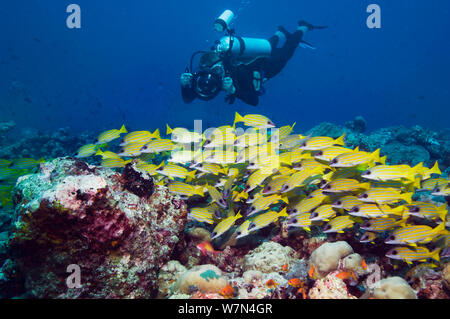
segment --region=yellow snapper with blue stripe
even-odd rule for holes
[[[87,144],[80,147],[77,152],[76,158],[86,158],[91,156],[95,154],[97,150],[98,146],[99,145],[93,144]]]
[[[264,144],[267,142],[267,136],[264,134],[260,132],[247,132],[239,136],[237,136],[234,142],[234,146],[239,147],[246,147],[259,145]]]
[[[223,194],[221,194],[218,189],[210,185],[205,185],[206,188],[208,192],[212,199],[212,201],[219,205],[221,207],[225,209],[228,208],[228,204],[226,200],[223,198]]]
[[[256,170],[256,171],[252,173],[249,177],[247,181],[244,189],[247,193],[252,191],[254,189],[262,184],[271,174],[264,170]]]
[[[142,147],[141,150],[142,153],[159,153],[161,152],[174,150],[174,149],[178,146],[171,141],[172,140],[166,139],[157,139],[149,142]]]
[[[404,227],[394,230],[391,234],[385,241],[386,244],[404,244],[414,246],[418,244],[426,244],[432,241],[437,236],[446,232],[445,227],[445,223],[442,223],[434,228],[426,225],[412,225]]]
[[[412,192],[408,193],[401,193],[398,189],[392,188],[373,188],[364,192],[358,196],[358,199],[365,202],[380,203],[395,203],[403,200],[409,204],[412,202],[412,198],[413,194]]]
[[[132,143],[122,146],[122,147],[118,154],[119,156],[126,157],[136,157],[141,155],[142,153],[142,149],[145,145],[146,144],[136,143]]]
[[[169,162],[181,164],[185,164],[187,163],[194,162],[195,158],[201,153],[201,150],[197,150],[193,151],[191,150],[177,149],[172,151],[170,157],[167,161]]]
[[[16,158],[18,159],[14,159],[12,164],[10,167],[10,168],[15,169],[31,169],[35,167],[40,164],[45,162],[44,158],[41,158],[37,160],[32,158]]]
[[[280,138],[280,142],[279,147],[282,150],[291,150],[297,147],[303,143],[308,137],[304,136],[300,134],[292,134],[294,135],[289,135],[283,138]],[[303,150],[299,148],[300,151],[304,151]]]
[[[344,233],[344,229],[352,228],[355,223],[355,221],[351,216],[345,215],[341,216],[339,216],[332,219],[323,227],[323,232],[326,233]]]
[[[185,167],[174,164],[167,164],[156,169],[157,173],[165,176],[168,177],[173,180],[173,179],[178,178],[183,179],[183,180],[187,178],[193,179],[195,178],[196,170],[190,171],[186,168]]]
[[[150,176],[154,176],[158,174],[157,169],[164,165],[164,162],[162,162],[158,165],[153,164],[138,160],[137,164],[136,165],[137,168],[144,171],[150,175]]]
[[[415,180],[415,176],[423,170],[422,162],[418,164],[418,165],[412,168],[407,165],[378,165],[371,168],[362,173],[361,177],[372,180],[381,181],[389,181],[407,179],[405,180],[413,181]]]
[[[235,132],[231,129],[227,129],[229,130],[215,132],[212,136],[204,141],[203,146],[205,148],[218,148],[229,145],[233,145],[235,143],[236,137]]]
[[[434,188],[431,194],[435,196],[450,196],[450,184],[445,186],[439,187]]]
[[[320,205],[321,205],[324,199],[324,197],[318,196],[315,196],[311,197],[305,198],[295,205],[290,207],[288,210],[289,214],[294,215],[302,214],[308,212],[308,213],[312,211]]]
[[[373,232],[367,231],[361,236],[360,241],[360,243],[368,243],[375,244],[375,240],[377,239],[378,235],[375,233]]]
[[[171,193],[187,197],[191,197],[197,195],[203,197],[204,193],[203,190],[203,186],[195,186],[179,181],[173,181],[168,184],[168,188]]]
[[[237,228],[235,232],[236,236],[236,239],[239,239],[247,236],[250,234],[249,229],[248,230],[250,223],[253,221],[249,219],[247,219]]]
[[[338,193],[355,191],[360,190],[367,190],[371,187],[369,183],[361,183],[358,181],[354,179],[336,179],[322,186],[323,191],[329,193]]]
[[[289,126],[289,125],[278,128],[275,134],[278,134],[278,140],[281,141],[288,137],[291,133],[293,130],[296,124],[296,122],[295,122],[291,125],[293,126]],[[299,137],[297,134],[297,138]]]
[[[409,209],[409,214],[413,216],[434,220],[439,219],[445,222],[446,218],[448,212],[446,203],[441,205],[442,206],[437,206],[431,203],[425,202],[412,202],[411,205],[408,205]]]
[[[339,146],[331,146],[326,148],[325,148],[315,152],[313,156],[317,159],[327,162],[331,161],[338,156],[345,153],[348,153],[350,150],[347,148]],[[359,150],[358,146],[354,151],[359,151]]]
[[[315,168],[320,169],[321,174],[322,173],[327,169],[332,169],[327,165],[323,164],[319,162],[314,159],[302,159],[300,162],[293,165],[293,169],[296,170],[302,170],[306,169],[310,170],[317,169]]]
[[[417,261],[424,262],[429,258],[436,260],[438,262],[440,262],[440,258],[439,254],[442,249],[439,248],[431,252],[425,247],[416,247],[412,249],[408,247],[400,246],[392,249],[386,253],[386,256],[393,259],[401,260],[411,265],[413,261]]]
[[[235,119],[233,124],[233,128],[234,128],[236,123],[241,122],[242,122],[247,126],[253,127],[256,128],[271,128],[275,127],[275,125],[270,119],[265,116],[258,114],[248,114],[244,116],[241,116],[237,111],[235,114]]]
[[[338,213],[334,210],[331,204],[325,204],[320,206],[313,211],[310,216],[311,221],[328,221]]]
[[[214,239],[219,237],[225,233],[232,227],[233,227],[236,221],[242,217],[240,213],[236,214],[237,215],[232,214],[218,223],[211,234],[211,240],[215,240]]]
[[[203,156],[203,160],[208,163],[213,163],[225,165],[227,164],[231,164],[235,163],[236,159],[237,153],[233,151],[216,149],[212,152],[211,152],[209,156],[205,156],[206,152],[204,152]]]
[[[148,131],[137,131],[131,132],[124,136],[123,141],[119,146],[123,146],[127,144],[136,143],[144,145],[153,139],[160,139],[159,129],[157,129],[152,133]]]
[[[436,188],[440,187],[444,187],[449,184],[450,181],[449,180],[445,178],[440,177],[438,178],[430,178],[422,181],[421,184],[421,188],[418,190],[423,190],[432,191]]]
[[[387,217],[391,215],[396,216],[403,217],[404,214],[407,213],[407,208],[404,206],[400,206],[392,208],[388,205],[380,205],[368,203],[364,203],[356,206],[351,209],[348,213],[353,216],[368,218]]]
[[[302,143],[300,148],[303,150],[315,151],[324,149],[330,147],[334,145],[345,145],[344,141],[345,133],[344,134],[336,139],[330,138],[332,137],[322,136],[312,137],[308,139]]]
[[[227,170],[220,165],[219,164],[211,163],[203,162],[205,163],[195,163],[190,166],[191,169],[195,169],[204,173],[212,174],[214,175],[218,175],[222,174],[223,175],[227,175]]]
[[[252,220],[248,227],[248,231],[251,233],[263,228],[277,221],[281,217],[287,217],[289,216],[286,211],[286,208],[285,208],[279,212],[274,211],[270,211],[259,215],[252,219]]]
[[[374,218],[367,221],[360,225],[360,228],[367,231],[380,232],[380,233],[397,227],[406,227],[406,223],[407,217],[403,219],[399,220],[395,218],[389,217],[385,218]]]
[[[204,138],[204,137],[201,133],[193,132],[192,132],[185,128],[176,128],[172,129],[167,123],[166,127],[167,127],[166,133],[167,135],[171,135],[171,140],[174,142],[183,144],[198,143],[202,142]]]
[[[286,184],[290,176],[286,175],[276,175],[272,177],[272,179],[265,186],[262,192],[262,194],[267,195],[275,194],[281,192],[281,189],[284,184]]]
[[[385,158],[380,158],[380,150],[378,149],[371,153],[360,151],[355,152],[353,151],[339,155],[330,162],[330,166],[335,168],[350,167],[358,166],[363,164],[367,164],[378,163],[385,164]]]
[[[312,225],[312,221],[310,218],[311,213],[302,213],[295,216],[294,216],[288,220],[287,225],[288,228],[302,228],[307,231],[309,232],[310,230],[310,226]]]
[[[121,158],[103,158],[101,162],[101,166],[109,168],[121,168],[126,166],[127,164],[132,162],[132,160],[125,160]]]
[[[100,134],[97,138],[96,144],[100,144],[107,143],[120,137],[121,134],[128,133],[125,127],[125,125],[121,125],[123,126],[119,129],[114,129],[106,131]]]
[[[297,187],[302,186],[305,181],[312,176],[320,174],[322,172],[320,168],[314,168],[316,169],[309,170],[307,169],[299,171],[291,175],[287,182],[287,183],[282,186],[281,193],[285,193],[288,192]]]
[[[0,167],[8,167],[12,162],[12,161],[5,159],[0,159]]]
[[[119,155],[111,151],[103,151],[100,149],[98,149],[95,154],[96,156],[100,156],[104,159],[105,158],[115,158],[117,159],[122,158]]]
[[[267,209],[272,205],[273,205],[281,201],[287,204],[288,204],[288,200],[286,196],[282,196],[275,194],[273,195],[265,196],[261,196],[255,200],[252,204],[247,210],[247,217],[251,216]]]
[[[438,162],[436,161],[433,167],[429,169],[425,167],[424,166],[422,174],[422,179],[425,180],[431,177],[431,175],[435,174],[437,175],[441,175],[442,173],[440,169],[439,170]]]
[[[333,202],[332,206],[335,208],[341,208],[347,211],[351,210],[355,206],[363,204],[364,202],[360,200],[355,196],[348,195],[340,198],[334,202]]]
[[[193,220],[209,224],[213,224],[214,222],[214,217],[213,219],[214,212],[210,209],[207,207],[194,207],[190,209],[190,211],[187,216],[188,220]]]

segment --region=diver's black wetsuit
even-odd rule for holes
[[[227,100],[231,103],[237,98],[250,105],[257,106],[259,102],[259,96],[262,94],[254,88],[253,81],[254,77],[253,72],[258,71],[261,75],[261,79],[264,78],[270,79],[276,75],[282,70],[294,53],[302,39],[303,35],[302,31],[298,30],[293,33],[289,33],[283,29],[282,32],[286,35],[286,40],[284,44],[281,48],[277,48],[279,37],[275,35],[268,39],[272,47],[272,52],[270,57],[266,58],[260,58],[247,65],[230,66],[224,63],[226,74],[232,78],[236,91],[232,96],[227,96]],[[185,103],[191,103],[196,97],[194,90],[189,87],[182,88],[182,96]]]

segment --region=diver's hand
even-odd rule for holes
[[[181,76],[180,81],[181,79],[181,85],[182,87],[186,87],[189,86],[192,80],[193,76],[193,74],[189,73],[183,73]]]
[[[232,78],[230,77],[225,77],[223,80],[223,89],[230,94],[234,94],[236,92],[236,88],[234,87]]]

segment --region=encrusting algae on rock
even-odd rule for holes
[[[380,276],[388,276],[413,266],[408,256],[394,256],[385,252],[399,241],[388,239],[403,230],[414,237],[400,243],[414,250],[427,249],[435,253],[413,260],[415,264],[430,261],[439,267],[448,247],[449,232],[446,227],[448,208],[441,202],[447,197],[448,177],[442,175],[437,163],[428,169],[423,163],[391,165],[389,155],[355,145],[347,145],[346,134],[334,137],[293,134],[294,124],[277,128],[269,118],[258,114],[236,115],[234,123],[210,130],[204,134],[180,128],[169,128],[170,137],[160,137],[159,130],[128,132],[124,127],[102,133],[89,153],[103,158],[104,168],[89,165],[79,160],[58,159],[41,165],[39,174],[23,176],[15,187],[16,220],[10,243],[11,258],[23,274],[28,286],[39,285],[43,278],[26,275],[39,269],[18,252],[38,248],[41,260],[48,264],[56,263],[65,248],[74,256],[70,263],[87,263],[89,271],[95,274],[101,269],[113,269],[100,279],[110,285],[100,291],[94,288],[98,281],[87,290],[79,289],[76,295],[61,295],[65,297],[154,297],[159,287],[159,297],[224,298],[357,298],[370,289],[365,280],[370,271],[366,259],[378,267]],[[60,297],[61,286],[34,290],[35,297]],[[104,150],[123,134],[120,151]],[[100,254],[106,259],[101,266],[93,264],[93,260],[100,260]],[[247,131],[237,126],[237,122],[251,127]],[[113,280],[112,273],[120,274],[118,281]],[[182,263],[178,266],[168,263],[178,260]],[[386,294],[386,298],[397,298],[396,294]],[[413,297],[406,288],[404,297]],[[83,256],[91,256],[88,263]]]

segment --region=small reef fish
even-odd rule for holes
[[[375,240],[377,239],[377,234],[373,232],[367,231],[361,236],[360,241],[360,243],[370,243],[375,244]]]
[[[303,281],[302,281],[298,278],[293,278],[289,280],[288,279],[288,284],[293,287],[295,288],[299,288],[300,287],[304,284]]]
[[[386,218],[375,218],[367,221],[360,225],[360,228],[367,231],[379,232],[383,232],[392,229],[396,227],[406,227],[406,219],[398,220],[394,218],[388,217]]]
[[[386,205],[382,205],[367,203],[363,203],[365,204],[358,205],[352,208],[349,212],[350,215],[360,217],[368,218],[389,217],[389,215],[400,216],[401,218],[406,211],[407,213],[407,208],[404,206],[399,206],[395,208],[391,208],[390,206]]]
[[[190,211],[187,216],[189,220],[193,220],[210,224],[214,224],[214,219],[213,217],[214,213],[207,207],[194,207],[190,209]]]
[[[333,217],[336,215],[336,211],[333,208],[331,204],[324,204],[326,205],[322,205],[317,208],[312,212],[311,211],[310,217],[311,221],[328,221]]]
[[[285,265],[282,265],[281,269],[283,272],[287,272],[289,269],[289,265],[287,264],[283,264]]]
[[[270,128],[275,127],[275,125],[270,119],[265,116],[257,114],[248,114],[244,116],[241,116],[237,111],[235,114],[235,119],[233,124],[233,128],[235,128],[235,124],[239,122],[243,122],[246,126],[251,126],[251,127],[263,129],[264,128]]]
[[[274,279],[270,279],[268,280],[267,280],[265,284],[266,284],[266,285],[269,289],[273,289],[277,287],[278,285],[278,284]]]
[[[334,218],[331,220],[324,226],[323,231],[325,233],[333,233],[335,232],[340,233],[344,233],[344,229],[352,228],[355,223],[355,221],[351,216],[345,215],[341,216],[339,216]]]
[[[17,158],[19,159],[14,159],[13,162],[10,167],[12,169],[20,169],[18,170],[27,169],[25,170],[31,169],[35,167],[41,163],[45,162],[45,159],[43,158],[38,159],[38,160],[31,158]]]
[[[274,195],[265,196],[261,196],[253,202],[251,206],[247,209],[247,217],[251,216],[267,209],[272,205],[273,205],[281,201],[286,202],[284,203],[288,204],[288,200],[287,197],[274,194]]]
[[[248,231],[250,232],[254,232],[267,226],[275,222],[281,217],[285,217],[289,216],[286,212],[286,208],[285,208],[279,212],[274,211],[270,211],[266,213],[261,214],[255,217],[249,225],[248,227]]]
[[[123,126],[119,129],[114,129],[106,131],[100,134],[97,138],[96,144],[102,144],[107,143],[120,137],[121,134],[128,133],[125,127],[125,125],[121,125]]]
[[[360,200],[355,196],[348,195],[350,196],[346,196],[342,197],[334,202],[332,203],[333,208],[341,208],[347,211],[351,210],[355,206],[363,204],[364,202]]]
[[[126,157],[136,157],[142,154],[142,149],[145,145],[146,144],[136,143],[131,143],[123,146],[122,147],[118,154],[119,156]]]
[[[409,209],[409,214],[413,216],[434,220],[439,219],[445,222],[446,218],[448,212],[446,203],[441,205],[442,206],[437,206],[431,203],[425,202],[412,202],[411,205],[408,205]]]
[[[222,289],[220,293],[224,298],[229,299],[235,297],[237,297],[238,293],[238,292],[237,288],[230,285],[227,285]]]
[[[405,244],[413,246],[417,246],[418,243],[422,243],[425,244],[430,242],[437,236],[446,232],[445,227],[445,223],[442,223],[434,228],[424,225],[414,225],[403,227],[393,231],[389,237],[385,241],[386,244]]]
[[[262,192],[265,195],[269,195],[273,194],[280,193],[282,187],[287,181],[290,177],[287,175],[277,175],[272,178],[270,182],[267,183],[264,188]]]
[[[225,209],[228,208],[228,204],[226,200],[223,198],[223,194],[220,193],[215,187],[208,185],[206,185],[206,188],[213,201],[214,202],[218,204],[221,207]]]
[[[126,166],[127,164],[132,162],[132,160],[124,160],[121,158],[103,158],[101,162],[101,166],[109,168],[121,168]]]
[[[143,145],[149,142],[150,140],[155,139],[160,139],[159,129],[156,129],[154,133],[152,133],[148,131],[136,131],[128,133],[127,135],[123,137],[123,142],[118,145],[123,146],[129,144],[135,143]]]
[[[332,146],[325,148],[314,153],[314,157],[317,159],[328,162],[332,161],[333,159],[342,154],[350,152],[349,151],[349,149],[344,147],[338,146]],[[357,148],[353,151],[358,151],[359,149]]]
[[[242,238],[249,235],[250,234],[249,230],[249,226],[253,220],[247,219],[238,227],[235,233],[236,235],[236,239]]]
[[[359,190],[368,190],[370,187],[370,183],[360,183],[359,181],[352,179],[336,179],[326,184],[322,187],[323,191],[327,192],[328,193],[337,193],[354,191]]]
[[[245,189],[244,190],[248,193],[250,192],[258,186],[259,186],[272,174],[262,171],[264,170],[257,170],[250,175],[246,183]]]
[[[317,207],[322,203],[324,199],[323,198],[319,196],[314,196],[316,197],[309,197],[302,200],[297,204],[294,206],[290,207],[289,211],[288,209],[289,214],[294,215],[305,213],[309,213]]]
[[[211,242],[207,241],[204,241],[197,245],[196,244],[196,248],[199,249],[204,256],[207,256],[208,253],[210,253],[214,255],[218,253],[220,253],[220,251],[218,251],[214,250],[213,246],[212,246]]]
[[[393,259],[401,260],[411,265],[413,261],[417,261],[424,262],[429,258],[436,260],[438,262],[440,262],[440,258],[439,254],[442,249],[439,248],[431,252],[425,247],[416,247],[412,249],[408,247],[402,246],[397,247],[393,248],[386,253],[386,256]]]
[[[439,188],[444,187],[448,185],[450,181],[447,179],[440,177],[438,178],[430,178],[423,181],[422,181],[420,190],[419,188],[418,190],[420,191],[421,190],[432,191],[436,188]]]
[[[336,277],[341,279],[344,280],[352,279],[353,280],[356,282],[358,281],[356,276],[354,272],[350,271],[341,271],[335,275]]]
[[[404,180],[414,181],[417,174],[420,174],[423,170],[423,163],[419,163],[419,164],[412,168],[407,165],[379,165],[371,168],[362,173],[361,177],[372,180],[381,181],[388,181],[399,180],[406,179]]]
[[[312,222],[310,218],[311,213],[301,213],[293,217],[289,220],[287,224],[288,228],[302,228],[307,231],[309,232],[310,231],[310,227],[312,224]]]
[[[184,128],[176,128],[172,129],[169,125],[166,125],[167,130],[166,131],[166,135],[171,135],[171,140],[174,142],[184,144],[199,143],[203,141],[204,137],[201,133],[196,132],[192,132]]]
[[[0,159],[0,167],[9,167],[12,162],[12,161],[5,159]]]
[[[260,132],[247,132],[239,136],[235,137],[234,146],[239,147],[246,147],[264,144],[267,142],[267,136],[263,134]]]
[[[98,146],[99,145],[93,144],[88,144],[80,147],[77,152],[76,158],[84,158],[89,157],[95,154],[97,150]]]
[[[320,174],[320,169],[316,168],[317,169],[309,170],[302,170],[295,173],[289,178],[287,182],[283,185],[281,189],[281,193],[285,193],[297,187],[298,187],[302,186],[305,181],[309,178],[314,175]]]
[[[431,175],[435,174],[437,175],[441,175],[442,173],[440,169],[439,168],[437,160],[434,165],[431,169],[426,168],[423,168],[423,171],[421,175],[422,175],[422,179],[425,180],[431,177]]]
[[[363,164],[380,162],[380,163],[384,164],[385,159],[380,157],[380,150],[378,149],[372,153],[363,152],[361,151],[344,153],[336,157],[330,162],[330,166],[335,168],[352,167],[358,166]]]
[[[143,153],[159,153],[165,151],[170,151],[174,149],[175,149],[176,145],[171,140],[167,139],[157,139],[149,142],[143,146],[142,147],[140,151]]]
[[[238,219],[242,218],[242,216],[239,212],[238,214],[229,216],[218,223],[214,229],[211,235],[212,235],[211,240],[212,240],[220,236],[229,230],[234,224]]]
[[[296,124],[296,122],[295,121],[292,125],[292,126],[287,125],[287,126],[280,127],[276,132],[277,135],[278,133],[278,140],[281,141],[290,135],[293,130]]]
[[[205,148],[217,148],[229,145],[234,145],[236,140],[236,136],[231,128],[228,130],[215,132],[210,138],[205,140],[203,144],[204,149]]]
[[[448,186],[438,187],[434,188],[431,194],[435,196],[450,196],[450,185],[446,185]]]
[[[113,152],[109,151],[103,151],[100,149],[98,149],[95,153],[96,156],[101,156],[102,158],[103,159],[108,158],[115,159],[113,158],[117,159],[122,158],[119,155]]]
[[[195,178],[196,170],[190,171],[186,168],[185,167],[174,164],[169,164],[162,166],[157,169],[157,173],[165,176],[171,179],[179,178],[183,180],[187,178],[193,179]]]
[[[334,145],[345,145],[344,141],[345,133],[344,134],[336,139],[324,136],[312,137],[308,139],[302,143],[300,148],[303,150],[315,151],[324,149],[330,147]]]
[[[203,197],[204,194],[202,186],[195,186],[179,181],[174,181],[170,183],[167,186],[170,192],[183,196],[190,197],[197,195]]]
[[[393,188],[373,188],[364,192],[358,196],[358,199],[365,202],[378,203],[395,203],[399,201],[403,200],[409,204],[412,202],[412,198],[413,194],[412,192],[408,193],[402,193],[398,190]]]

